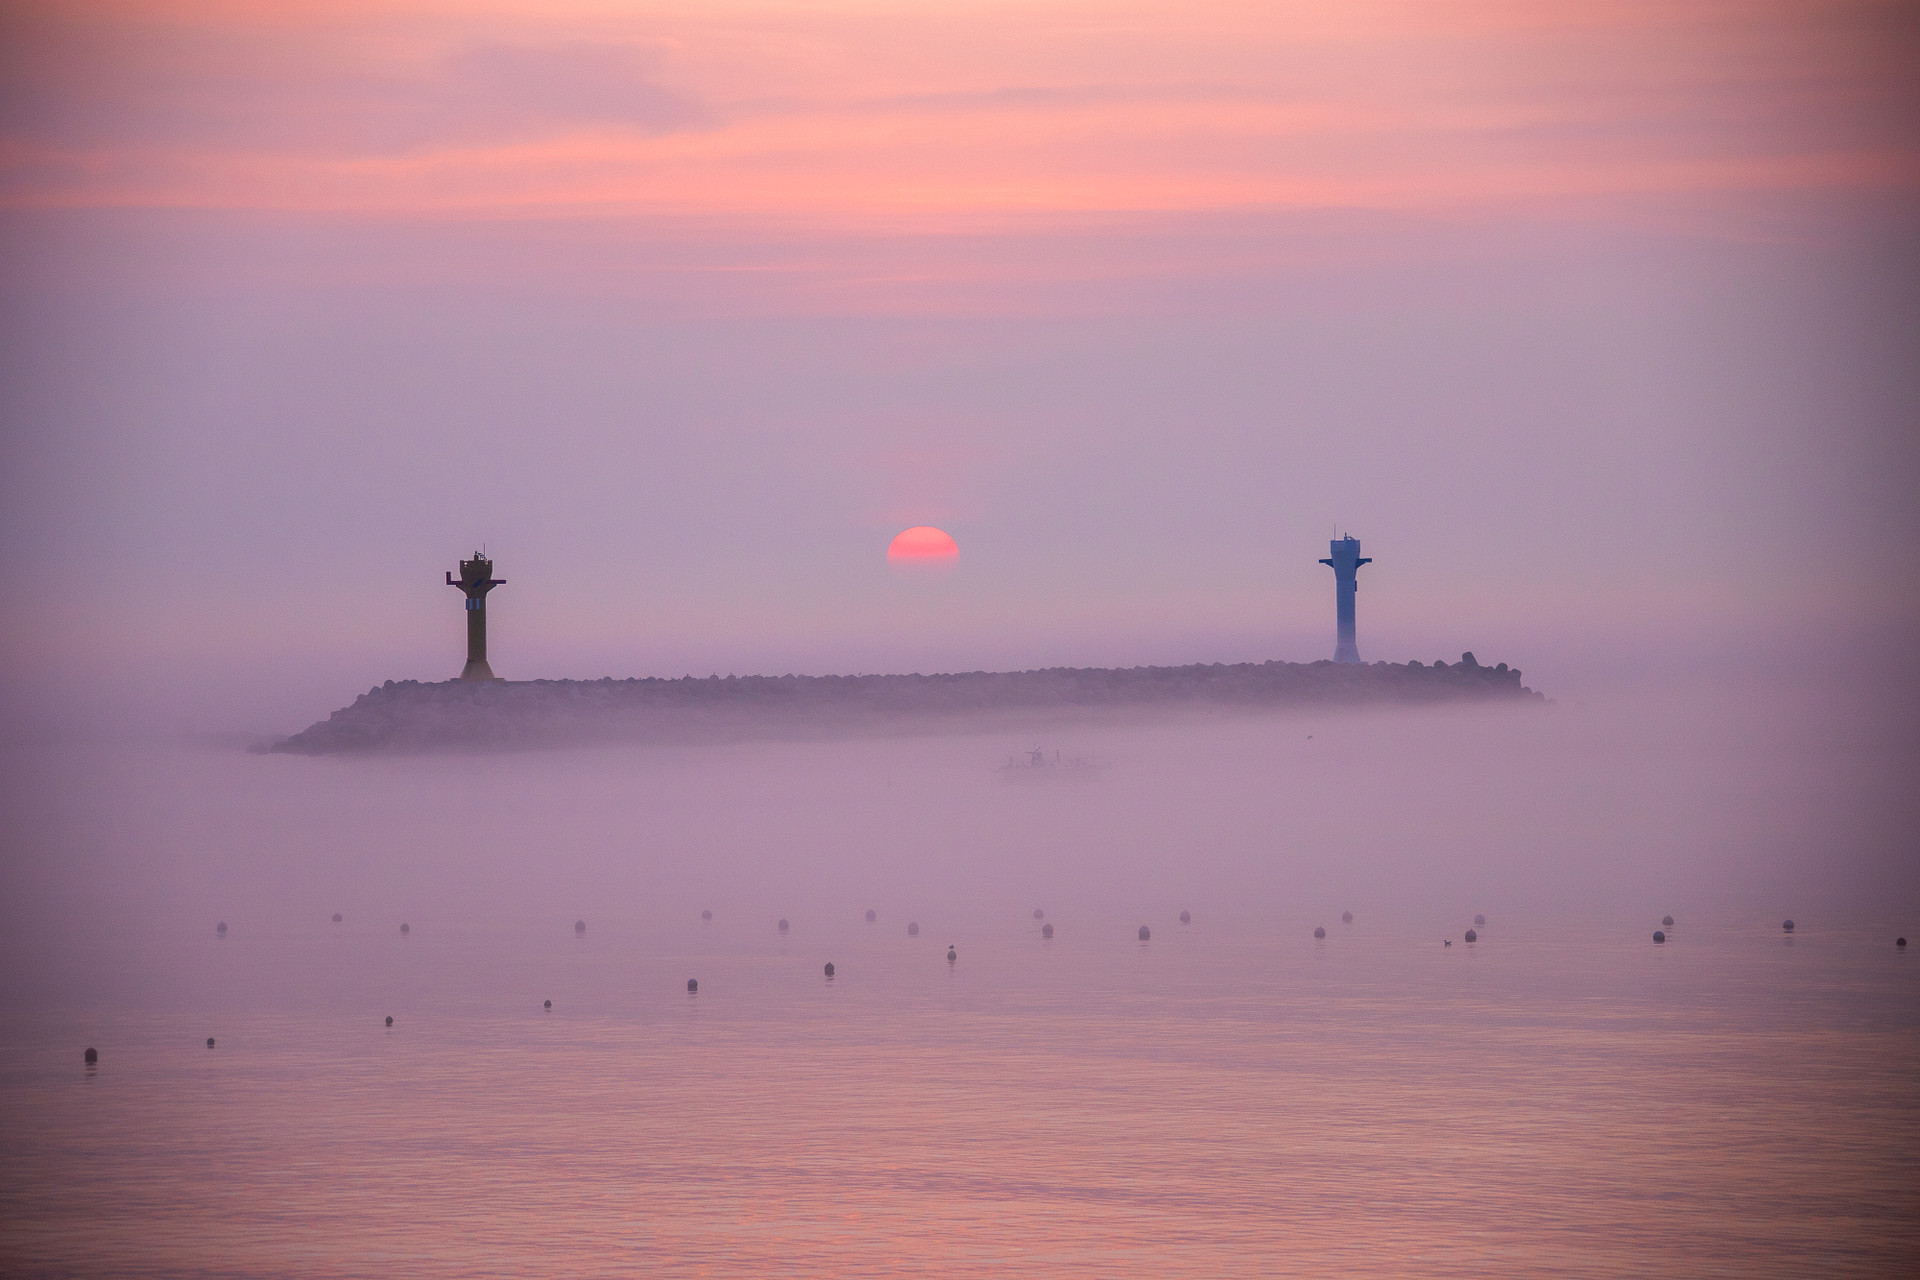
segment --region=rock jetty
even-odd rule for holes
[[[1469,652],[1457,663],[1354,664],[1277,662],[1112,669],[1073,668],[923,675],[755,676],[421,683],[389,681],[267,751],[304,754],[517,749],[599,742],[660,742],[847,735],[954,725],[1105,716],[1157,710],[1227,711],[1460,702],[1543,703],[1505,663],[1482,667]]]

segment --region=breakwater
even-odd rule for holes
[[[1069,668],[920,675],[754,676],[469,682],[390,681],[267,750],[299,754],[525,748],[599,742],[739,739],[927,729],[1122,715],[1160,710],[1225,711],[1481,701],[1542,702],[1543,696],[1523,685],[1520,670],[1479,664],[1469,652],[1457,663],[1356,664],[1279,662],[1114,668]]]

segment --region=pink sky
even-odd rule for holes
[[[6,540],[15,561],[9,678],[46,688],[105,677],[192,720],[300,719],[379,679],[457,670],[459,613],[438,575],[484,538],[512,585],[495,596],[496,668],[511,676],[950,667],[1319,656],[1331,643],[1331,582],[1315,563],[1335,521],[1366,541],[1362,653],[1429,660],[1470,647],[1576,685],[1604,654],[1722,647],[1766,636],[1915,626],[1915,434],[1916,19],[1899,4],[1132,4],[89,4],[14,6],[0,19]],[[960,539],[963,568],[934,587],[901,584],[883,571],[890,537],[932,523]],[[143,619],[139,657],[121,639],[129,610]]]
[[[638,213],[793,221],[844,228],[984,226],[1031,217],[1291,208],[1469,212],[1524,205],[1602,213],[1649,198],[1912,187],[1920,172],[1909,130],[1914,20],[1890,4],[1722,3],[1244,4],[998,3],[740,4],[88,4],[26,7],[11,16],[6,201],[14,207],[167,207],[479,216]]]

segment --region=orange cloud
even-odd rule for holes
[[[954,226],[1000,218],[1318,208],[1433,210],[1762,190],[1913,187],[1920,169],[1912,135],[1914,22],[1896,7],[1872,4],[1418,3],[1153,5],[1106,2],[792,5],[762,2],[243,5],[185,1],[19,9],[7,19],[0,201],[11,207],[153,206],[485,216],[643,214]]]

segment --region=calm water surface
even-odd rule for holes
[[[941,935],[908,940],[896,920],[773,941],[726,920],[671,942],[610,931],[396,936],[354,927],[208,943],[207,978],[245,996],[247,972],[298,966],[318,998],[292,1016],[237,997],[229,1009],[37,1017],[8,1036],[1,1096],[9,1119],[0,1186],[9,1272],[56,1274],[1260,1275],[1314,1268],[1393,1274],[1900,1274],[1920,1261],[1920,992],[1913,963],[1880,936],[1678,925],[1666,946],[1577,926],[1507,930],[1496,919],[1475,946],[1373,926],[1363,917],[1319,942],[1160,922],[1146,946],[1118,926],[1064,921],[1050,944],[1034,922],[966,943],[950,967]]]
[[[1011,785],[994,768],[1025,741],[956,737],[342,762],[148,747],[19,753],[1,767],[0,1274],[95,1276],[655,1276],[1920,1275],[1920,957],[1892,946],[1910,919],[1917,743],[1910,718],[1846,719],[1748,700],[1729,708],[1656,707],[1657,714],[1278,718],[1071,732],[1044,739],[1105,766],[1085,786]],[[1649,939],[1665,911],[1680,921],[1663,947]],[[1490,918],[1478,943],[1461,939],[1475,910]]]

